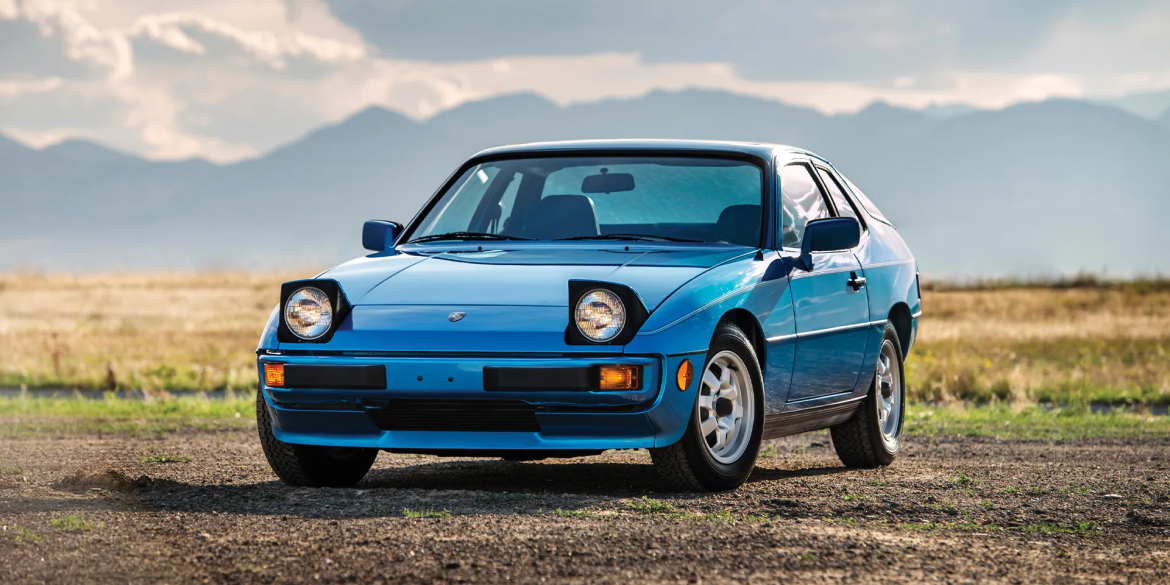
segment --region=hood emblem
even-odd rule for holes
[[[465,317],[466,313],[464,312],[451,312],[448,317],[448,321],[452,322],[456,322],[461,320]]]

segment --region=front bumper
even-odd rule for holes
[[[620,355],[494,356],[380,355],[272,355],[264,351],[257,360],[261,382],[265,364],[351,366],[385,366],[386,389],[288,388],[261,387],[277,439],[286,443],[325,446],[377,448],[405,452],[572,451],[658,447],[672,444],[682,437],[694,403],[697,381],[684,391],[677,390],[674,374],[683,359],[701,360],[702,356]],[[483,368],[557,368],[590,367],[611,364],[641,365],[643,381],[639,390],[613,391],[527,388],[522,390],[485,389]]]

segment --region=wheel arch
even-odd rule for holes
[[[767,362],[766,349],[766,338],[763,333],[762,328],[757,319],[751,312],[743,308],[736,308],[726,312],[721,316],[720,321],[730,321],[742,330],[751,342],[762,375]]]
[[[889,313],[888,320],[894,326],[898,336],[904,360],[910,350],[912,320],[910,308],[906,303],[900,302],[894,304]]]

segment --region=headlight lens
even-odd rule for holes
[[[582,335],[593,341],[602,342],[611,340],[621,332],[626,322],[626,310],[623,303],[617,295],[605,289],[594,289],[583,295],[577,305],[575,312],[577,326]]]
[[[298,290],[289,297],[284,308],[285,321],[290,331],[300,338],[310,340],[323,336],[331,328],[333,313],[333,308],[327,295],[321,290],[309,286]]]

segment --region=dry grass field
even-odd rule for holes
[[[56,387],[86,389],[207,390],[214,389],[251,390],[255,385],[254,350],[261,327],[276,303],[280,282],[312,273],[309,269],[299,274],[257,274],[229,273],[66,276],[0,275],[0,387]],[[1170,281],[1115,283],[1088,281],[1039,285],[1003,283],[962,288],[935,285],[924,292],[924,316],[917,345],[907,365],[912,398],[938,402],[971,401],[1022,404],[1049,402],[1077,405],[1093,404],[1170,405]]]
[[[255,348],[261,328],[278,301],[279,283],[299,276],[295,274],[263,275],[231,273],[88,276],[0,276],[0,386],[56,387],[90,389],[141,389],[164,390],[246,389],[255,388]]]

